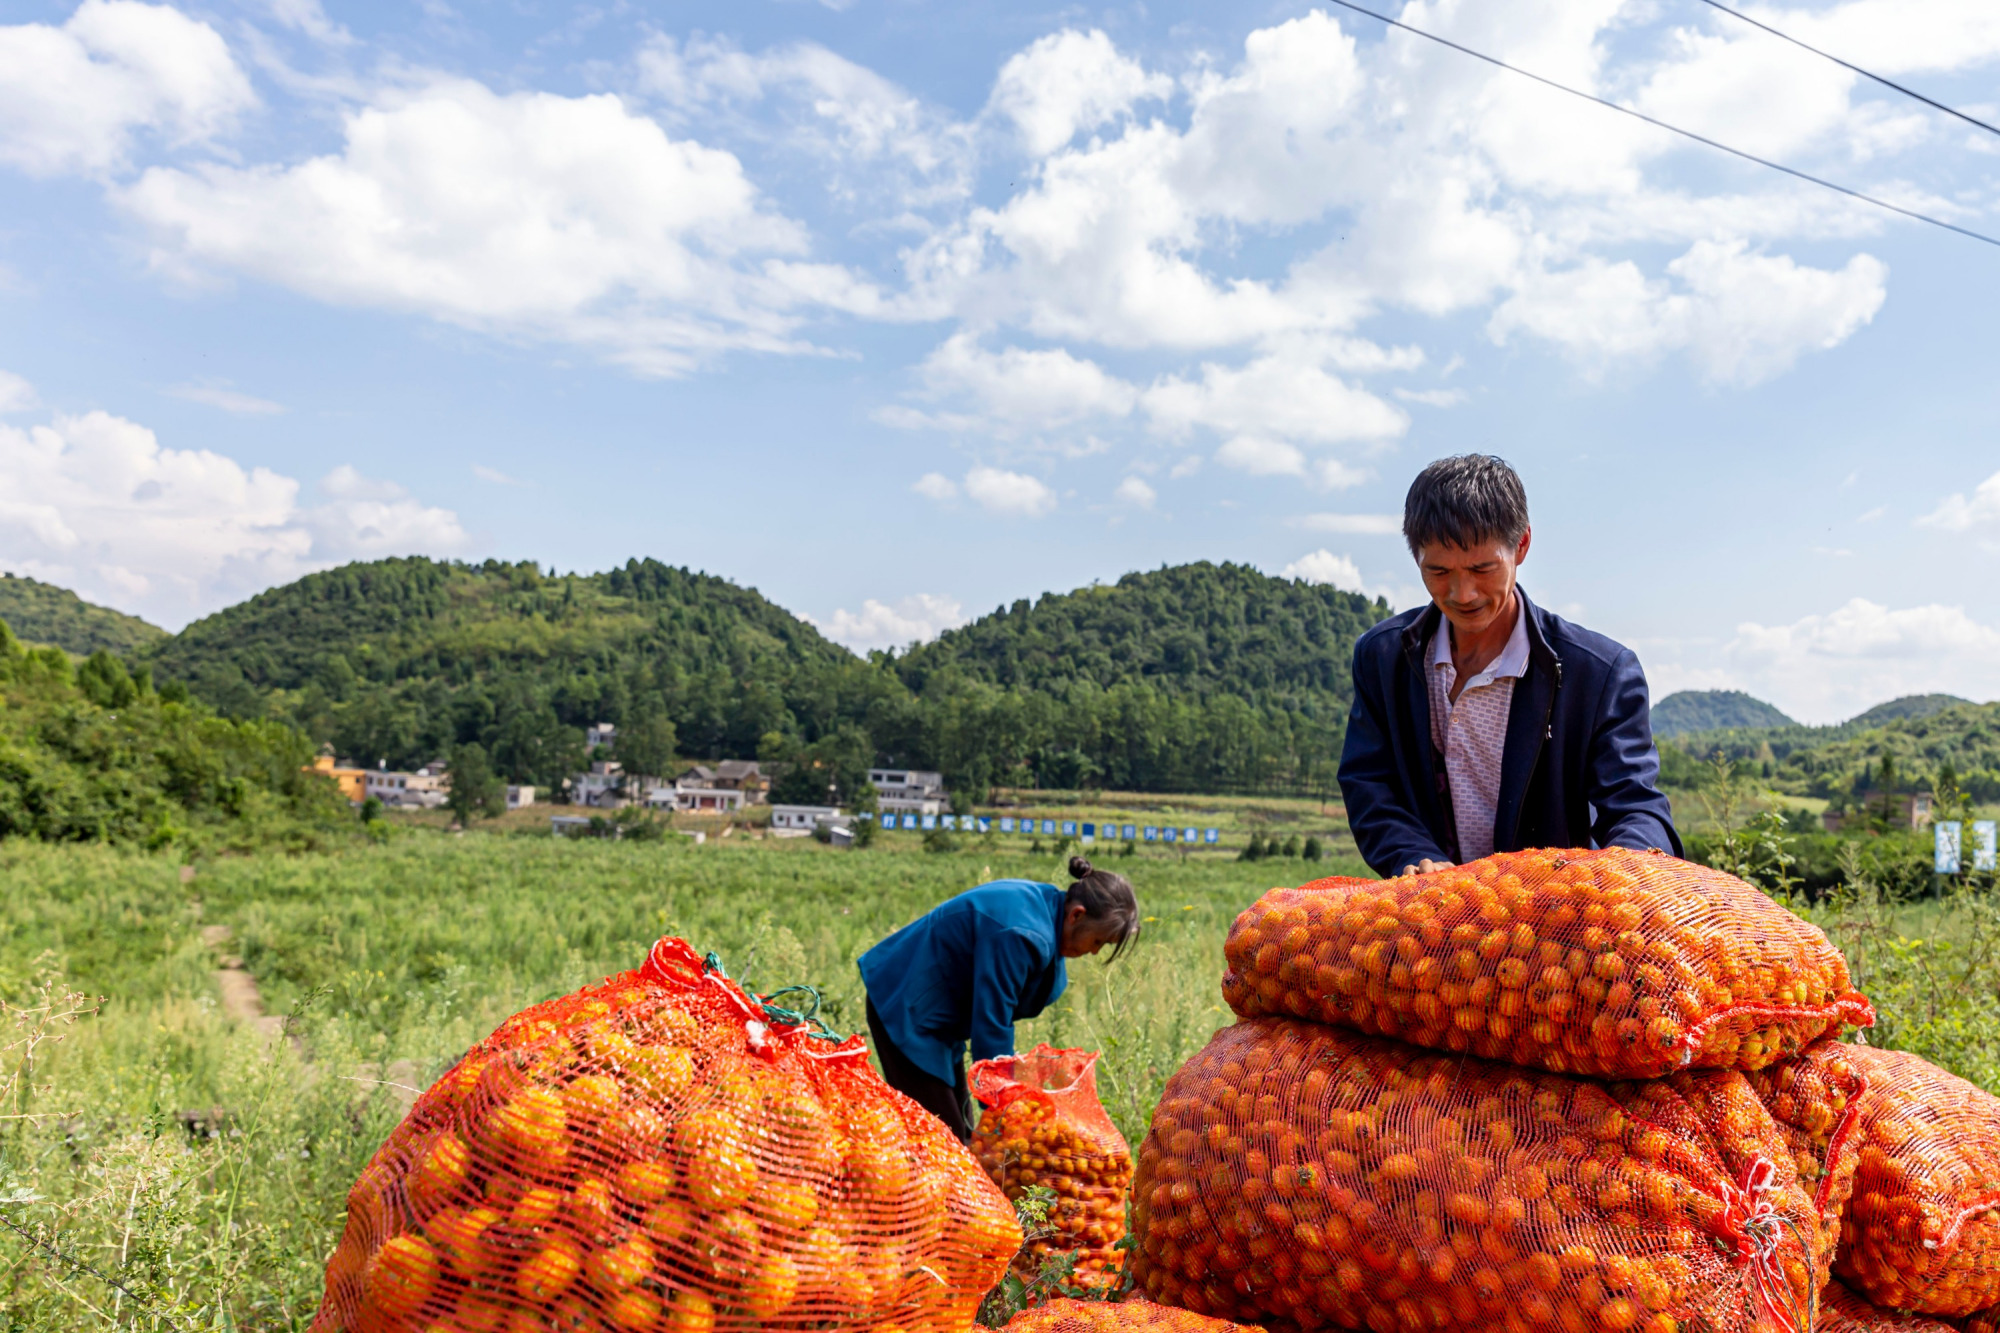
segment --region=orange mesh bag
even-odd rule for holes
[[[1968,1317],[1958,1322],[1957,1326],[1966,1333],[2000,1333],[2000,1311],[1986,1311]]]
[[[1031,1185],[1047,1185],[1058,1197],[1047,1218],[1053,1234],[1029,1239],[1017,1265],[1030,1278],[1050,1255],[1078,1251],[1075,1272],[1081,1283],[1113,1281],[1122,1268],[1123,1252],[1113,1248],[1126,1232],[1125,1203],[1133,1172],[1128,1145],[1102,1108],[1095,1082],[1096,1052],[1039,1045],[1027,1053],[974,1063],[968,1084],[985,1108],[972,1143],[979,1160],[1009,1199],[1019,1199]]]
[[[1421,1050],[1332,1027],[1286,1019],[1258,1019],[1226,1028],[1169,1080],[1140,1153],[1134,1189],[1132,1276],[1153,1299],[1218,1317],[1310,1329],[1331,1325],[1389,1333],[1629,1333],[1807,1333],[1817,1293],[1813,1262],[1818,1224],[1811,1198],[1787,1169],[1785,1140],[1738,1071],[1686,1071],[1661,1080],[1606,1084]]]
[[[1845,1051],[1868,1083],[1856,1132],[1858,1165],[1835,1271],[1861,1294],[1882,1306],[1958,1317],[2000,1305],[2000,1121],[2000,1099],[1914,1055],[1851,1045]]]
[[[1843,1026],[1872,1024],[1873,1011],[1851,987],[1846,963],[1822,932],[1733,876],[1665,856],[1614,849],[1507,852],[1438,872],[1382,881],[1336,878],[1267,893],[1238,918],[1227,939],[1224,997],[1240,1016],[1291,1015],[1524,1066],[1611,1078],[1651,1078],[1685,1067],[1758,1069]]]
[[[1200,1315],[1187,1310],[1136,1299],[1121,1302],[1087,1301],[1061,1297],[1015,1315],[1006,1326],[1008,1333],[1258,1333],[1246,1326]]]
[[[1773,1117],[1788,1147],[1788,1165],[1795,1171],[1803,1188],[1812,1196],[1819,1221],[1818,1274],[1823,1286],[1829,1279],[1858,1164],[1858,1125],[1866,1082],[1848,1055],[1855,1048],[1825,1037],[1794,1059],[1745,1075],[1753,1091]]]
[[[743,992],[677,938],[659,941],[643,968],[521,1012],[466,1056],[417,1101],[355,1184],[312,1333],[718,1333],[765,1328],[963,1330],[1021,1242],[1011,1207],[943,1124],[881,1082],[858,1037],[836,1042],[817,1034],[804,1017]]]
[[[1952,1333],[1953,1325],[1920,1315],[1902,1314],[1874,1306],[1835,1279],[1822,1290],[1816,1333]]]

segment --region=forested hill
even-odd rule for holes
[[[0,575],[0,616],[22,640],[52,646],[78,656],[87,656],[101,649],[125,656],[168,636],[166,631],[139,618],[83,600],[73,591],[7,572]]]
[[[1148,685],[1168,694],[1234,694],[1250,699],[1334,700],[1344,709],[1348,695],[1351,648],[1358,635],[1389,614],[1388,604],[1326,586],[1270,577],[1245,565],[1200,563],[1124,575],[1118,582],[1017,602],[909,652],[895,666],[904,682],[920,692],[933,675],[953,670],[979,682],[1057,692],[1084,681],[1097,686]]]
[[[794,766],[798,796],[823,796],[828,778],[855,792],[875,762],[936,768],[969,794],[997,785],[1184,791],[1331,788],[1348,706],[1348,663],[1355,637],[1389,611],[1382,603],[1225,564],[1163,569],[1005,609],[903,657],[858,658],[748,588],[644,560],[600,575],[548,577],[534,565],[398,559],[351,565],[300,580],[200,621],[142,658],[230,716],[281,718],[361,763],[414,766],[476,742],[509,779],[550,787],[581,765],[584,726],[602,720],[620,725],[620,759],[648,774],[684,757],[757,757]]]
[[[1670,695],[1654,704],[1650,714],[1651,728],[1656,738],[1671,738],[1689,733],[1735,728],[1761,728],[1796,725],[1795,721],[1773,705],[1740,691],[1697,691],[1683,690]]]
[[[1844,723],[1821,727],[1796,725],[1694,732],[1665,741],[1660,751],[1668,780],[1685,785],[1703,779],[1699,761],[1718,753],[1752,769],[1779,791],[1827,798],[1839,809],[1859,799],[1861,793],[1881,790],[1885,784],[1895,791],[1929,791],[1946,775],[1980,802],[2000,801],[2000,703],[1975,704],[1944,696],[1910,696],[1877,706]]]
[[[678,742],[697,752],[753,753],[766,731],[786,731],[785,695],[794,690],[839,697],[833,679],[869,668],[752,589],[648,560],[592,575],[548,576],[531,562],[473,564],[401,558],[343,566],[274,589],[194,624],[147,655],[162,677],[183,680],[201,697],[232,716],[280,716],[365,764],[416,765],[469,741],[486,745],[508,776],[547,786],[581,763],[582,729],[593,722],[667,721],[679,728]]]

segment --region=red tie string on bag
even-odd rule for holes
[[[347,1228],[331,1262],[313,1333],[513,1333],[554,1328],[602,1333],[746,1333],[777,1325],[859,1333],[887,1328],[961,1333],[1020,1245],[1013,1212],[967,1151],[932,1116],[881,1083],[859,1039],[836,1040],[805,1014],[746,991],[682,941],[661,941],[642,968],[515,1015],[426,1092],[367,1166],[349,1197]]]
[[[1859,1165],[1858,1132],[1867,1082],[1848,1054],[1855,1049],[1830,1037],[1810,1045],[1799,1057],[1746,1075],[1749,1086],[1777,1123],[1789,1153],[1788,1164],[1802,1186],[1811,1193],[1819,1222],[1817,1274],[1822,1288],[1829,1282],[1841,1231],[1841,1220],[1848,1207]]]

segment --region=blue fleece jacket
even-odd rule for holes
[[[1014,1052],[1014,1022],[1041,1014],[1066,988],[1066,968],[1060,952],[1060,918],[1066,894],[1050,883],[1003,879],[967,890],[880,942],[858,960],[866,992],[889,1037],[910,1061],[947,1084],[954,1084],[968,1044],[974,1061]]]

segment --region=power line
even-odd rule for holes
[[[1767,159],[1669,123],[1632,108],[1561,83],[1346,0],[1330,0],[1334,4],[1451,49],[1494,66],[1756,164],[1836,192],[1908,218],[1932,225],[1999,248],[1999,239],[1902,206]]]
[[[1864,77],[1995,135],[2000,135],[2000,128],[1820,49],[1715,0],[1701,0],[1705,4]]]

